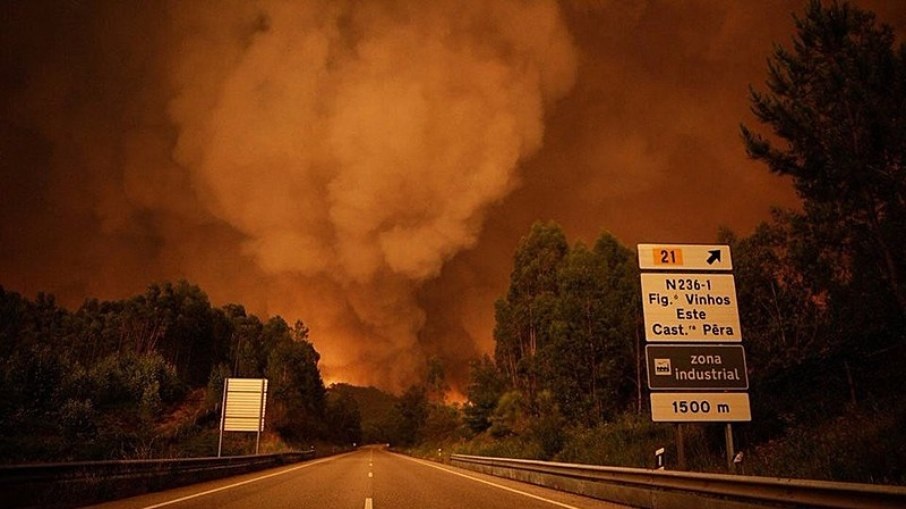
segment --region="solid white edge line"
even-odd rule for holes
[[[338,455],[310,462],[279,472],[269,474],[240,482],[225,486],[190,495],[164,502],[144,507],[141,509],[154,509],[174,504],[222,491],[259,481],[265,479],[282,475],[304,468],[332,460],[345,455]]]
[[[511,492],[568,509],[582,509],[577,507],[562,503],[529,493],[519,490],[498,484],[468,475],[453,471],[448,469],[431,463],[406,456],[401,454],[402,457],[423,465],[430,467],[455,475]]]

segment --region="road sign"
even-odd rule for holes
[[[652,392],[650,396],[651,400],[652,421],[657,422],[747,422],[751,421],[751,413],[748,392],[709,393],[694,392],[676,393]]]
[[[667,270],[690,271],[729,271],[733,269],[729,245],[704,245],[688,244],[684,245],[664,244],[638,244],[639,267],[643,270]]]
[[[724,390],[743,391],[749,388],[744,353],[742,345],[717,345],[713,343],[738,343],[742,341],[729,245],[638,244],[639,267],[642,271],[641,284],[646,341],[657,343],[684,343],[667,345],[646,345],[646,351],[652,418],[653,422],[727,422],[727,450],[732,451],[731,422],[751,421],[749,398],[747,392],[703,392]],[[677,446],[682,459],[682,443],[679,439]],[[658,392],[665,390],[681,390],[686,392]]]
[[[257,432],[255,454],[258,453],[261,433],[264,429],[264,421],[268,383],[268,379],[234,378],[225,378],[224,383],[220,436],[218,446],[218,457],[221,456],[224,431]]]
[[[748,390],[748,381],[745,362],[744,348],[740,345],[646,345],[649,388],[654,390],[665,389],[700,390]]]
[[[665,273],[642,273],[641,278],[643,309],[647,342],[738,342],[742,341],[733,275],[727,274],[687,274]]]
[[[263,431],[267,388],[267,379],[227,378],[225,382],[225,401],[223,413],[223,431],[241,431],[258,432]]]

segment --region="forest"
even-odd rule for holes
[[[638,263],[634,249],[605,232],[592,243],[571,242],[558,223],[537,221],[516,246],[508,287],[495,303],[494,352],[472,361],[464,404],[448,404],[443,359],[428,358],[424,379],[398,395],[342,384],[326,388],[318,369],[319,356],[302,321],[290,325],[281,317],[259,318],[235,303],[215,308],[201,289],[185,281],[153,284],[142,294],[120,301],[88,300],[73,312],[58,306],[52,295],[40,294],[32,300],[0,287],[0,462],[201,456],[215,452],[222,382],[226,376],[267,377],[270,381],[266,450],[376,442],[426,455],[460,452],[651,468],[654,449],[665,446],[674,462],[676,434],[684,434],[690,470],[725,471],[722,424],[676,425],[651,423],[646,380]],[[906,231],[906,46],[896,46],[893,31],[869,13],[847,4],[812,2],[797,20],[793,48],[776,47],[769,59],[766,89],[751,88],[750,103],[760,127],[739,126],[744,150],[772,172],[791,180],[803,204],[800,210],[779,210],[747,236],[722,228],[714,241],[731,247],[752,407],[752,422],[735,425],[737,448],[746,454],[738,473],[898,484],[906,483],[906,408],[901,373],[906,361],[906,263],[902,254]],[[230,453],[249,453],[247,442],[228,443]],[[683,239],[646,239],[673,243]]]
[[[291,327],[279,316],[263,321],[237,304],[213,308],[203,290],[182,280],[175,284],[153,284],[145,293],[126,300],[107,302],[89,300],[72,313],[56,305],[53,296],[40,293],[33,302],[0,287],[0,381],[3,385],[3,397],[0,403],[0,457],[5,462],[200,456],[215,454],[224,376],[269,378],[268,428],[288,444],[320,440],[343,443],[359,440],[359,419],[354,402],[345,397],[327,393],[317,367],[319,356],[308,339],[308,328],[299,320]]]

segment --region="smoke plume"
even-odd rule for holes
[[[416,293],[455,254],[474,245],[489,206],[503,199],[519,182],[517,166],[541,147],[545,112],[573,86],[576,59],[572,43],[556,3],[514,0],[502,2],[297,2],[258,1],[162,3],[165,15],[157,18],[168,39],[150,37],[151,51],[131,45],[126,56],[105,45],[101,57],[127,62],[139,52],[147,65],[135,63],[137,74],[159,72],[151,81],[138,81],[113,116],[93,116],[99,125],[77,126],[55,114],[69,99],[59,85],[83,82],[76,77],[45,76],[49,82],[25,93],[42,95],[28,104],[49,110],[28,115],[45,119],[42,131],[55,146],[54,170],[79,172],[86,182],[66,186],[53,201],[74,205],[74,187],[91,194],[84,199],[101,234],[146,238],[162,261],[195,279],[207,262],[226,240],[248,266],[233,262],[231,269],[268,282],[266,311],[309,321],[327,374],[395,388],[414,381],[426,358],[417,338],[426,321]],[[125,32],[123,15],[138,25],[142,20],[109,5],[101,14],[109,24]],[[74,118],[91,118],[90,90],[80,90]],[[206,234],[229,238],[210,244],[189,238]],[[235,277],[222,262],[215,262],[226,279]],[[100,62],[102,81],[112,62]],[[248,297],[234,290],[230,296],[241,301]],[[156,104],[141,105],[143,95]],[[230,284],[214,282],[215,290]]]
[[[271,2],[222,9],[215,5],[179,5],[173,19],[189,33],[171,57],[176,95],[167,110],[178,132],[174,160],[188,172],[204,209],[245,236],[241,248],[268,277],[296,277],[301,281],[293,308],[313,323],[327,372],[359,372],[369,382],[383,381],[396,388],[415,379],[415,368],[425,364],[416,338],[426,319],[414,292],[424,281],[436,277],[445,261],[476,242],[488,205],[503,199],[517,183],[517,164],[541,147],[544,112],[573,85],[575,63],[572,45],[555,4],[548,2]],[[315,280],[331,290],[323,293],[306,291]],[[325,308],[353,311],[331,317]]]
[[[571,238],[590,242],[607,229],[629,246],[638,241],[709,242],[722,224],[747,234],[775,205],[796,206],[791,186],[746,158],[738,136],[738,122],[755,123],[748,111],[747,86],[762,84],[772,43],[787,44],[794,29],[790,13],[803,9],[800,0],[658,2],[497,0],[489,2],[423,1],[156,0],[147,2],[34,0],[0,5],[0,278],[2,286],[30,295],[49,290],[70,307],[87,297],[122,298],[141,292],[151,282],[185,278],[201,286],[217,305],[238,301],[257,314],[276,314],[308,322],[327,379],[399,389],[417,380],[428,356],[444,359],[452,386],[462,388],[468,358],[492,350],[493,300],[505,290],[515,246],[534,220],[557,220]],[[864,4],[899,33],[906,24],[906,10],[896,3],[871,1]]]

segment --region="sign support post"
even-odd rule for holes
[[[727,463],[729,472],[734,472],[735,467],[734,462],[735,455],[734,446],[732,427],[732,423],[727,422],[725,430],[726,450]]]
[[[261,379],[261,388],[259,410],[260,408],[259,419],[259,425],[257,429],[256,444],[256,449],[255,454],[258,455],[259,453],[259,446],[260,442],[261,432],[263,428],[264,420],[265,401],[266,393],[266,379]]]
[[[221,410],[222,414],[221,420],[219,428],[219,433],[218,452],[217,457],[221,458],[224,427],[226,413],[225,409],[226,405],[227,395],[228,379],[224,379]]]

